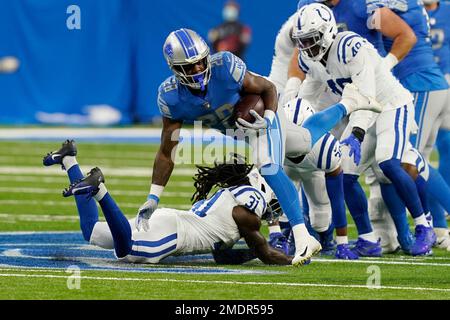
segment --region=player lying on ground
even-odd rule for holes
[[[44,165],[61,164],[67,171],[71,184],[62,194],[66,197],[74,195],[78,207],[81,228],[85,239],[94,245],[108,249],[114,248],[117,257],[126,261],[136,263],[157,263],[167,256],[210,252],[231,247],[241,238],[245,240],[254,255],[266,264],[288,265],[292,263],[292,258],[269,246],[265,238],[260,232],[261,220],[271,213],[268,203],[272,200],[273,192],[258,172],[252,165],[231,163],[216,164],[212,167],[200,167],[194,179],[196,190],[193,198],[196,202],[189,211],[184,211],[167,208],[161,208],[154,211],[149,220],[147,230],[136,230],[134,220],[127,219],[106,189],[104,176],[99,168],[94,168],[84,178],[76,159],[77,150],[73,141],[66,141],[61,149],[44,157]],[[97,207],[92,197],[98,201],[107,222],[99,222]],[[209,197],[210,191],[216,187],[221,188]]]

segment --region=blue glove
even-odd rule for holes
[[[356,137],[353,133],[350,136],[342,141],[341,142],[342,145],[346,145],[350,147],[349,155],[351,158],[354,154],[354,164],[359,165],[361,158],[361,143]]]
[[[282,233],[277,232],[275,233],[270,234],[269,239],[269,245],[275,249],[276,249],[282,252],[287,255],[289,254],[289,247],[287,239]]]

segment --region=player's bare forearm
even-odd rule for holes
[[[182,122],[177,122],[163,117],[163,128],[161,138],[161,143],[160,148],[156,155],[153,167],[152,183],[157,185],[164,186],[166,185],[170,177],[174,167],[174,162],[172,158],[172,154],[174,154],[178,143],[179,135],[179,129],[181,128]]]
[[[292,261],[292,257],[288,256],[281,252],[271,247],[266,240],[262,234],[258,231],[248,233],[245,238],[246,242],[250,248],[254,249],[256,255],[262,262],[266,264],[283,265],[289,265]]]
[[[417,41],[417,39],[413,31],[406,22],[388,8],[382,8],[377,11],[377,14],[379,14],[380,28],[381,33],[386,37],[393,39],[393,43],[390,52],[392,54],[400,61],[406,56],[413,47]]]
[[[276,113],[278,103],[277,92],[276,88],[274,84],[268,80],[262,77],[251,72],[246,72],[244,79],[242,90],[243,94],[256,94],[260,95],[264,103],[266,110],[271,110]]]
[[[291,59],[288,70],[288,79],[294,77],[296,77],[303,81],[304,81],[306,76],[300,68],[298,64],[298,60],[299,50],[298,48],[295,48],[293,53],[291,57]]]
[[[260,232],[261,221],[258,216],[244,207],[238,206],[233,209],[233,217],[238,227],[240,235],[244,238],[249,248],[254,250],[256,256],[263,262],[267,264],[287,265],[291,264],[292,257],[286,255],[280,251],[276,250],[269,245],[265,238]]]

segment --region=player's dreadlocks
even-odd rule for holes
[[[191,201],[196,202],[200,200],[206,199],[209,193],[214,187],[225,188],[238,185],[250,185],[250,182],[247,176],[253,168],[254,165],[246,164],[242,157],[236,154],[231,154],[231,161],[218,164],[215,160],[213,167],[199,166],[197,164],[198,172],[194,177],[194,185],[196,190],[191,199]]]

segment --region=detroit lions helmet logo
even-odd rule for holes
[[[168,57],[173,58],[173,54],[174,54],[172,46],[169,42],[164,48],[164,51]]]

